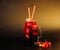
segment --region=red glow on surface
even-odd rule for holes
[[[37,42],[37,45],[41,44],[39,43],[41,42]]]
[[[28,34],[26,34],[26,38],[30,38]]]
[[[38,41],[37,43],[36,41],[36,45],[43,48],[47,48],[51,47],[51,42],[42,42]]]
[[[34,32],[33,35],[36,36],[38,35],[37,32]]]
[[[27,27],[26,32],[27,33],[29,33],[29,29]]]
[[[36,30],[37,28],[36,24],[35,26],[34,24],[32,27],[33,30]]]
[[[45,45],[44,44],[40,47],[45,48]]]
[[[32,26],[32,23],[31,22],[27,22],[26,25],[28,26]]]
[[[51,47],[51,42],[43,42],[42,46],[40,47],[45,48]]]

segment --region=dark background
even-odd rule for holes
[[[60,48],[59,49],[60,43],[60,1],[58,0],[0,0],[0,45],[1,47],[0,48],[3,49],[9,49],[7,48],[11,49],[15,49],[13,50],[17,49],[17,50],[21,48],[23,48],[24,44],[24,24],[25,20],[28,16],[28,12],[27,9],[30,5],[31,11],[32,14],[33,6],[36,5],[37,6],[36,11],[34,15],[34,19],[37,20],[38,24],[38,26],[41,26],[42,28],[43,35],[43,39],[46,39],[48,41],[52,41],[53,45],[52,45],[54,50],[59,50]]]

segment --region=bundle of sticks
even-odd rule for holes
[[[32,16],[30,12],[30,7],[28,7],[28,19],[27,17],[26,21],[32,21],[34,17],[34,14],[36,9],[36,5],[35,4],[32,12]]]

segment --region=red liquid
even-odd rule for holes
[[[35,21],[30,21],[32,22],[26,21],[25,24],[25,32],[26,38],[30,38],[30,35],[28,34],[34,35],[32,36],[37,36],[38,35],[37,30],[37,22]],[[31,32],[32,33],[30,33],[30,32]]]

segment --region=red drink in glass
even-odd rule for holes
[[[27,43],[31,43],[32,42],[33,44],[35,40],[36,42],[38,34],[37,29],[37,24],[36,20],[31,20],[33,21],[26,21],[25,23],[25,27],[24,28],[25,34],[24,35],[27,42]]]

